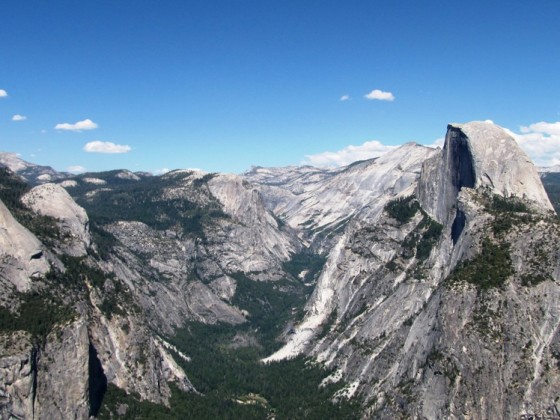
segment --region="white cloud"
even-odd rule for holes
[[[23,121],[27,119],[27,117],[19,114],[15,114],[17,115],[13,115],[12,120],[13,121]]]
[[[442,137],[435,140],[430,144],[425,145],[428,147],[434,148],[438,148],[437,147],[443,148],[445,142],[445,138],[443,137]]]
[[[334,167],[347,165],[356,161],[368,159],[380,156],[397,147],[398,146],[387,146],[376,140],[368,141],[358,146],[351,145],[335,152],[327,152],[311,155],[306,155],[305,159],[303,163],[315,166],[324,167]]]
[[[0,97],[7,97],[8,95],[6,91],[7,90],[1,89],[0,90]]]
[[[170,169],[166,168],[163,168],[155,170],[153,172],[154,175],[162,175],[170,171]]]
[[[543,122],[540,122],[529,125],[528,127],[524,126],[523,125],[520,129],[522,133],[529,133],[534,132],[546,134],[551,135],[560,136],[560,122],[551,123]]]
[[[378,89],[374,89],[369,93],[364,96],[366,99],[373,100],[392,101],[396,100],[395,99],[394,95],[390,92],[386,92]]]
[[[344,95],[340,97],[340,101],[347,101],[351,99],[350,95],[344,94],[346,95]]]
[[[516,133],[507,129],[506,130],[518,143],[521,147],[529,156],[537,166],[551,166],[560,164],[560,122],[551,123],[543,122],[539,122],[526,126],[520,127],[521,133]]]
[[[84,147],[83,150],[87,152],[112,154],[127,153],[131,151],[131,147],[127,145],[120,145],[109,142],[97,141],[88,142]]]
[[[73,131],[92,130],[98,128],[98,125],[90,119],[84,119],[86,120],[79,121],[73,124],[65,123],[61,123],[57,124],[54,128],[58,130]]]
[[[67,167],[67,171],[73,173],[81,173],[86,172],[86,168],[82,166],[78,165],[75,165]]]

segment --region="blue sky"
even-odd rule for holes
[[[389,146],[412,141],[429,144],[444,136],[447,123],[490,119],[516,133],[520,141],[538,164],[560,164],[560,24],[559,0],[513,1],[432,1],[224,0],[220,1],[74,0],[1,0],[0,11],[0,150],[20,153],[23,159],[65,170],[76,165],[93,171],[120,168],[155,171],[165,168],[200,168],[208,171],[241,172],[253,165],[276,166],[306,163],[345,163],[342,155],[361,158],[383,152]],[[383,100],[365,98],[376,89]],[[330,160],[322,153],[327,151],[335,152]]]

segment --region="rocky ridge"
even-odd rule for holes
[[[70,174],[59,172],[48,166],[37,165],[23,160],[16,153],[0,152],[0,167],[6,167],[26,181],[34,185],[62,180],[70,176]]]
[[[339,170],[315,170],[305,167],[296,172],[297,176],[279,175],[282,171],[278,168],[272,170],[256,169],[243,175],[250,181],[261,185],[263,197],[270,209],[284,222],[299,232],[301,238],[310,243],[316,242],[320,244],[326,237],[330,247],[333,243],[332,238],[341,233],[348,222],[356,218],[366,220],[375,219],[386,201],[401,194],[412,194],[413,184],[419,173],[423,161],[434,154],[436,150],[413,143],[409,143],[379,158],[355,163]],[[290,173],[292,169],[286,168],[286,172]]]

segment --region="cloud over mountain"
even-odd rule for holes
[[[80,165],[75,165],[67,167],[67,171],[73,173],[81,173],[86,172],[86,168]]]
[[[347,165],[355,161],[369,159],[380,156],[397,147],[385,145],[376,140],[372,140],[357,146],[350,145],[340,150],[333,152],[329,151],[311,155],[306,155],[305,159],[303,163],[315,166],[324,167],[334,167]]]
[[[528,125],[520,127],[521,133],[516,133],[510,130],[507,130],[529,156],[537,166],[551,166],[560,164],[560,122],[556,122],[550,123],[542,121]]]

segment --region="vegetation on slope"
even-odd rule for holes
[[[295,278],[299,278],[300,274],[304,273],[302,280],[307,281],[313,280],[320,272],[323,268],[326,261],[326,257],[308,251],[304,251],[293,255],[291,259],[283,264],[284,270]]]
[[[419,210],[422,214],[423,218],[417,226],[405,239],[403,243],[404,253],[405,258],[415,256],[418,260],[423,261],[429,257],[432,249],[440,238],[443,231],[443,226],[431,218],[421,207],[414,195],[399,198],[389,201],[384,208],[388,215],[402,224],[409,223]]]
[[[76,315],[74,308],[75,302],[82,300],[89,294],[88,284],[96,288],[102,298],[100,309],[109,319],[115,314],[124,315],[128,312],[136,309],[129,292],[125,290],[123,284],[103,272],[84,257],[72,257],[64,255],[60,257],[65,267],[64,272],[54,267],[37,283],[34,290],[26,293],[15,293],[16,303],[14,311],[0,306],[0,332],[28,331],[33,337],[35,342],[41,343],[47,335],[58,325],[71,321]],[[111,286],[108,291],[104,286],[107,279],[113,280]]]
[[[422,212],[424,216],[422,220],[418,225],[405,239],[403,243],[403,247],[405,251],[406,256],[411,256],[415,255],[418,260],[422,261],[426,260],[429,256],[433,247],[434,247],[441,236],[443,230],[443,226],[429,217],[426,213]]]
[[[0,166],[0,199],[6,206],[17,221],[32,232],[45,244],[51,244],[55,241],[61,238],[62,234],[58,228],[55,219],[51,217],[36,214],[23,205],[20,198],[32,188],[7,168]]]
[[[288,321],[297,317],[304,306],[308,296],[311,292],[312,288],[296,282],[285,280],[273,282],[262,282],[249,279],[242,273],[231,274],[237,280],[237,291],[231,302],[236,306],[247,311],[250,328],[266,352],[271,353],[276,350],[282,344],[277,339]]]
[[[401,197],[390,201],[385,205],[385,210],[389,215],[391,217],[403,224],[409,222],[416,213],[420,210],[420,206],[414,195],[406,197]]]
[[[22,293],[18,295],[20,302],[19,309],[14,313],[6,308],[0,307],[0,332],[28,331],[32,336],[34,341],[38,343],[42,343],[47,335],[52,331],[55,325],[70,321],[74,316],[74,312],[72,308],[65,304],[62,300],[51,293],[45,293],[32,292],[28,293]]]
[[[141,182],[130,180],[117,180],[110,178],[111,183],[103,186],[88,184],[80,180],[78,186],[68,189],[78,204],[85,208],[91,220],[97,227],[119,220],[142,222],[155,229],[162,230],[173,228],[181,229],[184,234],[200,237],[204,237],[203,225],[212,219],[221,218],[227,218],[220,205],[208,192],[201,188],[201,184],[211,179],[211,174],[194,181],[193,185],[201,197],[201,201],[196,197],[167,197],[163,196],[164,189],[175,186],[190,175],[188,172],[168,177],[145,177]],[[104,244],[111,246],[110,238],[103,238],[110,240]]]
[[[47,335],[58,325],[72,320],[75,315],[73,305],[89,293],[86,282],[99,289],[103,300],[100,308],[109,318],[114,314],[124,314],[123,303],[130,309],[131,303],[129,294],[123,292],[121,282],[115,282],[110,293],[104,291],[103,287],[108,276],[95,266],[93,262],[86,257],[72,257],[65,255],[58,255],[64,265],[64,269],[53,267],[44,277],[36,280],[33,290],[27,293],[16,293],[12,309],[0,307],[0,332],[28,331],[36,343],[42,343]],[[0,198],[16,219],[36,235],[47,247],[56,246],[59,241],[64,239],[58,228],[56,220],[50,217],[38,215],[23,205],[20,198],[31,189],[25,182],[6,168],[0,168]],[[106,232],[100,229],[95,231],[94,238],[98,244],[104,244],[100,239],[111,241]],[[103,251],[107,252],[107,247],[97,247]]]
[[[471,259],[461,262],[452,273],[448,280],[451,284],[462,282],[468,282],[484,290],[496,287],[502,286],[513,273],[509,252],[509,248],[504,244],[496,244],[486,237],[483,241],[481,252]]]
[[[189,363],[178,357],[176,361],[182,365],[196,389],[204,395],[186,394],[174,389],[169,408],[139,401],[138,396],[128,395],[113,387],[108,390],[101,413],[100,418],[109,418],[124,402],[129,408],[124,418],[215,419],[265,419],[272,415],[277,419],[296,419],[357,418],[357,406],[346,401],[336,404],[330,403],[329,399],[342,384],[319,385],[329,372],[300,358],[267,365],[260,363],[259,359],[266,354],[262,347],[254,346],[238,347],[232,344],[240,333],[238,328],[225,325],[206,326],[198,323],[191,323],[176,333],[172,343],[192,358]],[[250,330],[243,333],[249,334]]]
[[[233,304],[249,313],[246,324],[235,326],[222,324],[212,325],[190,322],[173,336],[165,338],[192,359],[189,363],[177,356],[176,361],[182,366],[196,389],[203,395],[189,394],[173,389],[169,408],[139,400],[137,395],[128,395],[118,388],[110,386],[105,396],[100,414],[100,418],[109,418],[126,404],[126,415],[121,411],[120,418],[224,419],[265,419],[272,416],[278,419],[307,418],[311,419],[336,418],[357,418],[358,406],[346,401],[334,404],[329,400],[344,383],[321,387],[320,383],[330,372],[301,358],[265,365],[259,361],[270,354],[282,344],[278,338],[289,323],[303,307],[311,288],[301,282],[287,279],[274,282],[262,282],[251,280],[242,273],[231,273],[237,284],[236,293],[232,300]],[[316,272],[325,260],[320,257],[308,254],[295,256],[288,265],[294,273],[307,269]]]
[[[515,197],[505,197],[483,191],[477,198],[492,217],[480,243],[480,251],[472,258],[462,262],[457,266],[448,279],[449,284],[467,282],[485,290],[502,286],[508,279],[516,274],[523,286],[535,286],[547,280],[552,280],[551,272],[555,269],[551,266],[549,254],[555,247],[548,244],[540,246],[528,246],[522,257],[523,261],[517,274],[513,268],[510,248],[514,241],[518,240],[520,235],[525,235],[533,230],[536,224],[544,223],[548,225],[548,229],[553,229],[558,232],[558,219],[545,214],[532,212],[528,205],[522,199]]]

